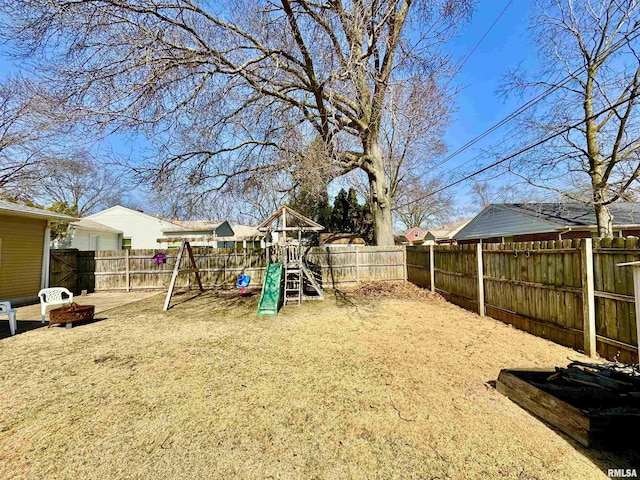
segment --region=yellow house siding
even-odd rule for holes
[[[46,221],[42,220],[0,215],[0,300],[18,298],[37,295],[40,287],[42,268],[42,259]]]

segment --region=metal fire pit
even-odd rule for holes
[[[91,305],[79,305],[72,303],[71,305],[54,309],[49,312],[50,319],[48,324],[66,324],[69,326],[73,323],[93,320],[95,306]]]

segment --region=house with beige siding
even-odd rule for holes
[[[13,306],[28,303],[36,300],[38,291],[48,286],[49,270],[50,228],[53,223],[75,221],[75,218],[41,209],[29,207],[5,201],[0,201],[0,300],[10,300]]]

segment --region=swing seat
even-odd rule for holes
[[[250,276],[246,275],[240,275],[237,282],[237,288],[241,289],[240,290],[241,295],[242,294],[246,293],[246,289],[248,286],[250,282]]]

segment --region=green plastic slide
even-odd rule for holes
[[[268,266],[266,271],[258,307],[258,315],[276,315],[280,304],[281,292],[281,284],[283,268],[283,263],[273,263]]]

